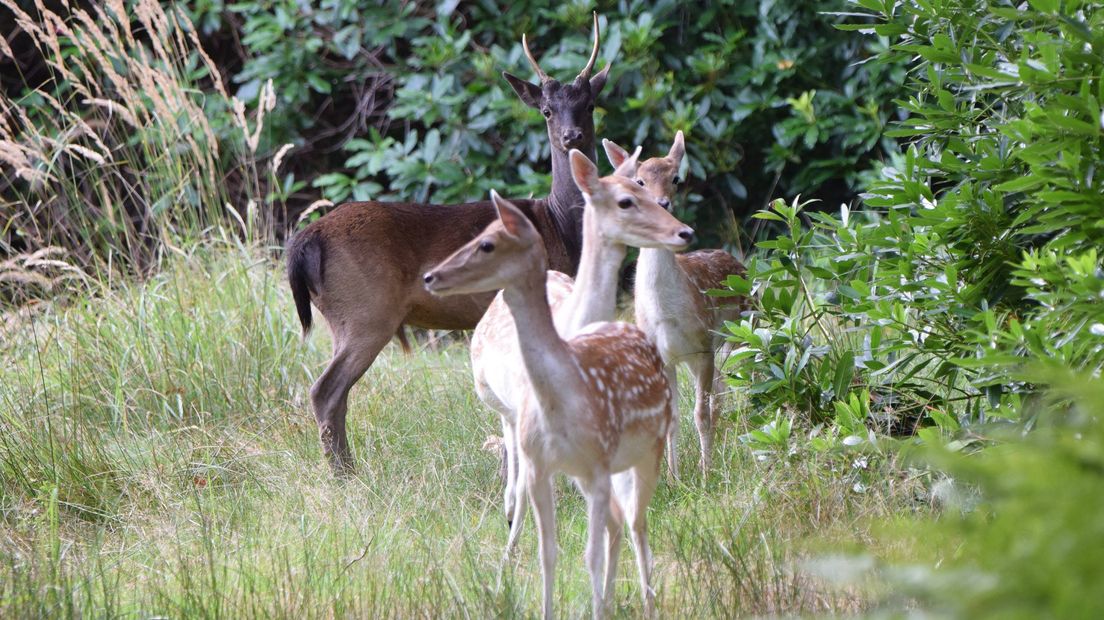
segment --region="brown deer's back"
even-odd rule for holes
[[[359,202],[345,203],[310,225],[299,234],[322,245],[322,283],[316,283],[317,293],[313,301],[332,324],[334,315],[351,316],[370,309],[392,309],[403,314],[403,323],[419,327],[438,329],[469,329],[474,327],[492,299],[494,294],[446,297],[431,296],[422,285],[422,275],[476,236],[497,216],[491,201],[447,205],[434,205],[398,202]],[[565,269],[570,260],[552,225],[545,201],[519,199],[516,203],[534,223],[546,241],[552,268]]]

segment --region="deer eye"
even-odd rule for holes
[[[546,119],[551,117],[551,110],[548,108],[544,108],[542,109],[542,113]]]
[[[638,185],[643,187],[645,184],[645,182],[641,179],[636,179],[635,181]]]
[[[595,109],[595,107],[593,103],[591,104],[589,104],[587,108],[589,112],[593,113]]]
[[[633,200],[630,198],[623,198],[618,201],[618,206],[623,209],[626,209],[634,206]]]
[[[478,244],[478,249],[483,252],[487,253],[494,252],[495,247],[492,241],[487,240],[483,240]]]
[[[682,180],[677,174],[672,180],[673,184],[677,186],[677,185],[681,184]]]

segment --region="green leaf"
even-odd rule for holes
[[[1045,183],[1046,180],[1036,175],[1028,175],[995,185],[994,189],[1007,192],[1022,192],[1036,188]]]
[[[852,351],[846,350],[836,362],[835,374],[833,380],[833,388],[837,397],[847,393],[849,390],[854,373],[854,355]]]
[[[762,210],[763,211],[758,211],[751,215],[753,218],[758,219],[782,222],[786,222],[782,217],[775,213],[770,211]]]

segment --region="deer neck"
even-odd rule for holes
[[[579,394],[585,389],[578,371],[578,367],[567,344],[560,336],[555,327],[548,302],[545,271],[539,270],[528,274],[526,278],[503,290],[503,297],[514,319],[520,352],[534,392],[544,411],[552,410],[548,405],[555,402],[564,394]]]
[[[677,298],[679,294],[690,286],[689,282],[678,263],[675,253],[665,249],[641,248],[637,262],[635,285],[637,305],[653,307],[661,303],[665,296],[669,298],[673,295]]]
[[[578,267],[582,243],[582,227],[584,199],[572,176],[568,153],[553,146],[551,150],[552,172],[552,188],[548,200],[550,214],[571,260],[571,275],[575,273]],[[591,144],[580,150],[592,161],[595,161],[595,145]]]
[[[626,254],[626,246],[605,239],[599,234],[597,219],[593,208],[588,206],[584,211],[582,249],[578,273],[573,288],[560,315],[564,334],[570,336],[588,324],[599,321],[610,321],[615,318],[617,289],[620,267]]]

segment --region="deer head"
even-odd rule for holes
[[[562,83],[546,74],[541,68],[530,50],[524,34],[522,40],[526,57],[539,78],[539,84],[533,84],[504,71],[504,77],[523,102],[541,112],[545,118],[553,149],[565,153],[574,148],[587,149],[594,144],[594,132],[593,115],[595,100],[606,84],[609,64],[596,75],[590,76],[598,54],[600,37],[597,13],[593,15],[593,47],[588,63],[571,83]]]
[[[499,217],[490,224],[474,239],[459,249],[424,276],[426,289],[436,295],[470,294],[501,289],[535,271],[543,276],[547,266],[546,253],[539,234],[525,215],[515,206],[491,189],[491,198]]]
[[[584,235],[596,233],[603,238],[624,245],[645,248],[660,248],[675,251],[685,249],[693,239],[695,232],[673,216],[643,187],[632,180],[637,172],[636,160],[640,151],[639,147],[632,156],[626,155],[613,175],[599,178],[596,165],[578,150],[572,150],[569,155],[574,180],[585,198],[587,213],[592,213],[593,231],[584,229]]]
[[[679,171],[685,153],[684,134],[679,130],[667,155],[649,159],[635,167],[634,182],[645,189],[664,209],[671,210],[674,198],[681,183]],[[603,140],[603,146],[611,164],[618,168],[630,162],[635,162],[639,154],[639,148],[632,156],[623,148],[609,140]]]

